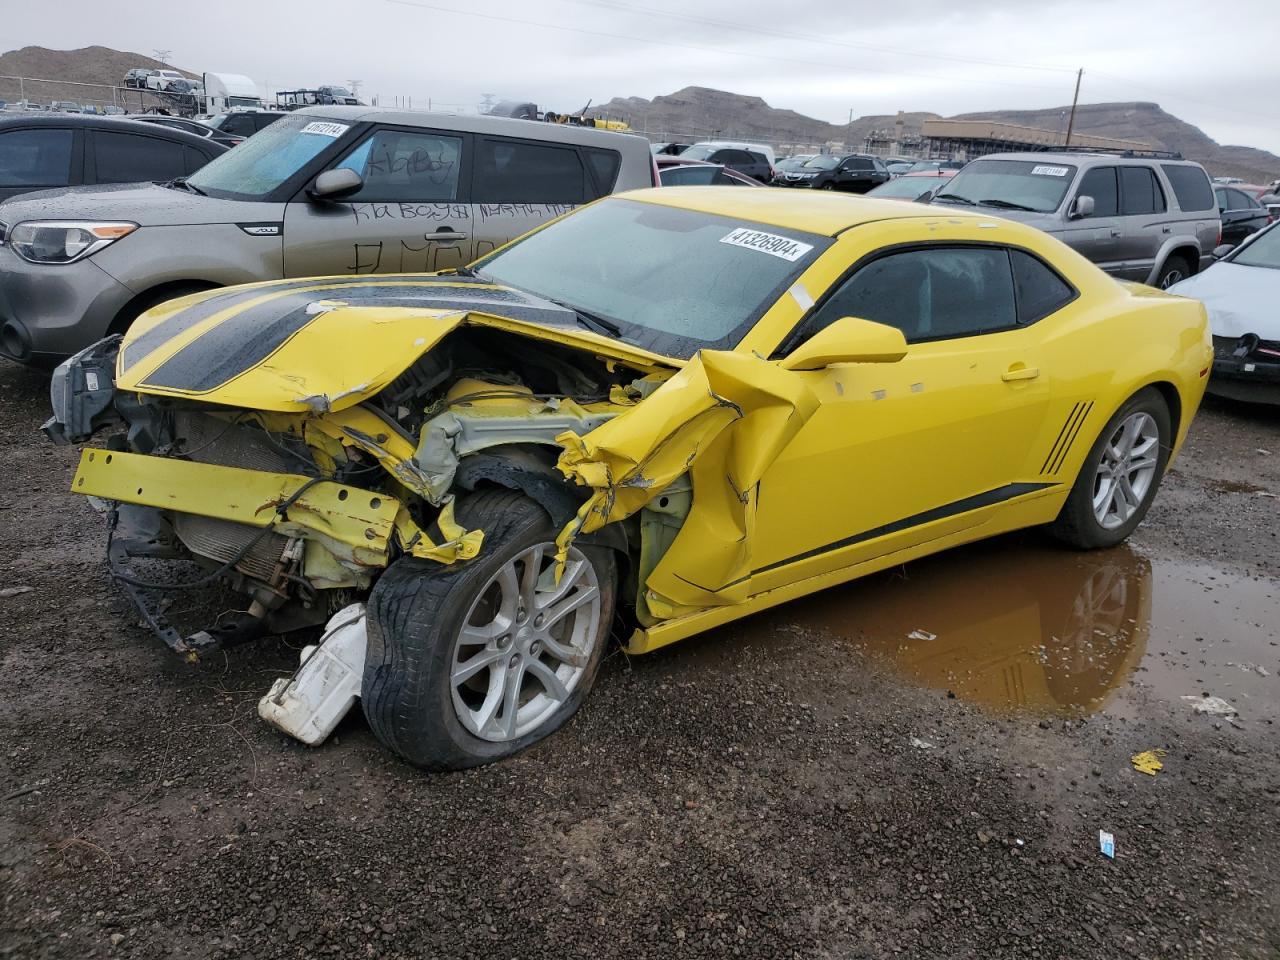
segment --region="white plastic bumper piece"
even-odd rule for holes
[[[316,746],[324,741],[349,710],[359,695],[367,644],[365,604],[357,603],[346,607],[332,617],[318,645],[308,646],[302,650],[300,666],[293,676],[276,680],[267,694],[259,701],[258,712],[262,719],[305,744]]]

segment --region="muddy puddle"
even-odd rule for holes
[[[1144,684],[1155,696],[1192,709],[1179,698],[1206,694],[1223,698],[1238,708],[1241,721],[1280,718],[1280,581],[1246,578],[1205,565],[1144,556],[1129,546],[1088,554],[1061,550],[1030,536],[999,539],[934,556],[793,603],[737,626],[735,634],[764,642],[766,634],[795,630],[855,645],[913,682],[949,692],[994,711],[1073,714],[1103,711],[1119,715],[1130,711],[1123,693],[1134,684]]]

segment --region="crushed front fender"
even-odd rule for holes
[[[694,504],[679,534],[647,580],[646,600],[653,614],[664,618],[704,607],[742,602],[748,594],[757,486],[766,469],[819,407],[805,376],[749,354],[705,350],[640,404],[582,437],[567,432],[556,439],[565,448],[557,465],[566,476],[592,489],[591,496],[556,540],[562,558],[573,538],[624,518],[640,510],[681,474],[693,473]]]

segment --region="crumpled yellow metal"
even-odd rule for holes
[[[556,439],[565,448],[556,465],[567,477],[594,491],[557,538],[557,560],[562,567],[573,539],[634,514],[679,476],[692,469],[695,493],[694,507],[672,545],[648,579],[650,607],[660,616],[677,615],[682,609],[737,603],[746,598],[751,565],[756,487],[768,467],[819,406],[804,377],[750,354],[704,350],[648,397],[645,402],[581,437],[567,432]]]
[[[447,564],[462,560],[472,560],[479,552],[483,543],[483,531],[478,529],[470,531],[457,523],[454,517],[454,502],[450,499],[443,507],[435,522],[444,538],[438,545],[413,522],[406,507],[402,505],[396,515],[395,526],[403,548],[414,556]]]

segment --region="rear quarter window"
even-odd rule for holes
[[[1216,206],[1213,191],[1207,175],[1200,167],[1187,165],[1163,164],[1161,169],[1173,189],[1175,198],[1180,209],[1186,212],[1215,210]]]
[[[607,194],[612,192],[616,183],[622,159],[617,151],[600,148],[585,148],[584,152],[595,179],[597,189],[596,196]]]

